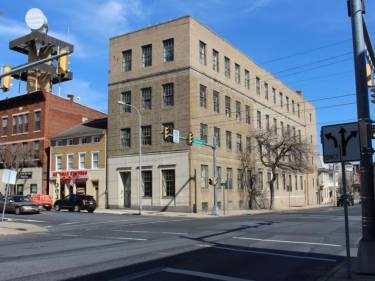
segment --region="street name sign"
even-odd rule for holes
[[[323,147],[323,161],[326,163],[331,163],[351,161],[357,161],[361,160],[360,145],[360,140],[358,124],[356,121],[352,123],[347,123],[324,126],[322,126],[321,131],[321,140]]]
[[[179,143],[180,137],[180,135],[179,130],[173,129],[173,143]]]
[[[193,138],[193,140],[192,144],[201,145],[205,145],[206,144],[205,140],[196,138]]]

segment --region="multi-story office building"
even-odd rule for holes
[[[110,207],[138,207],[138,139],[142,139],[142,204],[144,208],[164,210],[202,211],[211,209],[213,205],[213,190],[207,180],[213,176],[212,149],[204,146],[188,146],[184,140],[177,144],[163,141],[160,129],[165,126],[180,130],[180,137],[186,137],[190,131],[197,137],[211,143],[215,134],[218,142],[217,154],[219,179],[228,181],[228,189],[225,200],[229,209],[247,207],[248,195],[242,184],[241,153],[253,140],[254,130],[275,127],[280,131],[286,131],[307,139],[315,149],[315,108],[305,100],[301,92],[292,90],[271,74],[256,64],[253,60],[193,18],[188,16],[115,37],[110,40],[109,108],[108,125],[108,182]],[[275,207],[292,205],[299,206],[316,203],[316,169],[310,174],[301,174],[290,172],[282,173],[275,189]],[[257,163],[258,188],[266,190],[270,172]],[[218,207],[224,207],[223,190],[219,191]],[[138,115],[134,107],[140,111],[142,119],[141,132],[139,137]],[[316,156],[309,159],[315,167]],[[118,101],[132,105],[132,107],[121,105]]]
[[[98,206],[104,208],[106,204],[106,140],[107,118],[103,118],[84,122],[74,126],[58,134],[51,139],[50,158],[50,193],[55,199],[62,198],[72,193],[92,195],[96,200]]]

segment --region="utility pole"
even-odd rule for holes
[[[348,6],[349,16],[351,17],[354,55],[355,76],[356,88],[357,112],[358,122],[360,130],[361,150],[360,172],[361,186],[362,216],[362,237],[359,243],[358,256],[358,270],[360,273],[375,274],[375,268],[374,264],[375,256],[375,214],[374,191],[373,175],[372,154],[373,152],[371,140],[371,136],[369,130],[372,122],[370,118],[369,109],[368,92],[366,76],[366,51],[373,54],[370,40],[367,38],[367,51],[366,48],[364,32],[368,36],[363,17],[364,12],[364,4],[363,0],[348,0]]]

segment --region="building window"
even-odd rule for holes
[[[206,44],[204,42],[200,41],[199,42],[199,60],[201,64],[206,65]]]
[[[56,155],[56,170],[58,171],[62,170],[62,156],[60,155]]]
[[[27,160],[29,157],[29,149],[28,144],[27,142],[23,142],[22,145],[22,160]]]
[[[34,112],[34,131],[39,131],[41,128],[41,111],[38,111]]]
[[[174,104],[174,85],[173,83],[163,84],[163,102],[164,106],[173,106]]]
[[[298,133],[298,137],[300,144],[302,140],[302,138],[301,131],[299,128]]]
[[[131,146],[131,129],[129,128],[123,128],[125,129],[121,129],[121,147],[124,148],[130,148]]]
[[[163,52],[164,62],[173,61],[174,59],[174,39],[172,38],[163,41]]]
[[[280,121],[280,123],[281,135],[284,136],[284,122],[282,121]]]
[[[213,91],[213,108],[214,112],[215,112],[219,113],[220,111],[220,107],[219,92],[215,91]]]
[[[200,107],[207,108],[207,87],[203,85],[200,85]]]
[[[34,141],[33,150],[34,154],[33,152],[33,158],[36,159],[40,159],[40,141]]]
[[[295,177],[295,190],[298,190],[298,179],[296,174]]]
[[[73,168],[73,154],[68,154],[67,157],[67,170],[72,170]]]
[[[152,65],[152,45],[150,44],[148,45],[142,46],[142,66],[144,67],[148,67]]]
[[[279,92],[280,106],[282,109],[283,107],[283,93],[281,92]]]
[[[147,87],[149,88],[145,88],[141,89],[142,97],[143,110],[144,109],[151,109],[152,103],[152,92],[151,87]]]
[[[252,137],[248,136],[246,138],[246,151],[250,152],[251,150],[251,138]]]
[[[236,101],[236,120],[241,121],[241,103],[238,101]]]
[[[172,122],[170,123],[163,123],[162,126],[170,129],[170,132],[173,132],[174,127],[174,123]],[[165,142],[169,143],[173,143],[173,135],[170,134],[165,141]]]
[[[2,118],[2,136],[6,136],[8,133],[8,118],[6,117],[4,118]]]
[[[162,170],[162,181],[163,191],[163,195],[167,197],[174,197],[175,195],[175,170]]]
[[[121,92],[121,100],[124,104],[122,106],[122,112],[131,112],[131,91]]]
[[[29,128],[29,114],[27,113],[25,114],[24,115],[24,131],[27,132],[28,132]]]
[[[243,178],[242,171],[243,170],[239,169],[237,171],[237,187],[239,191],[242,191],[244,189],[243,184]]]
[[[300,189],[303,190],[303,178],[304,177],[300,176]]]
[[[250,75],[249,71],[245,69],[245,87],[246,89],[250,89]]]
[[[213,70],[219,72],[219,52],[213,49],[212,54],[212,64]]]
[[[100,139],[100,136],[96,135],[97,136],[92,136],[92,143],[99,143]],[[69,140],[69,145],[73,145],[73,139],[69,139],[68,142]]]
[[[144,197],[152,197],[152,171],[142,171],[142,177],[144,192]]]
[[[79,153],[79,169],[85,169],[85,165],[86,155],[85,153]]]
[[[23,133],[24,132],[23,127],[23,115],[18,115],[18,131],[19,133]]]
[[[241,134],[237,134],[237,152],[242,152],[242,138]]]
[[[263,173],[260,169],[260,171],[258,171],[258,187],[261,191],[262,190],[264,189],[263,180]]]
[[[231,75],[230,70],[230,59],[227,57],[225,57],[225,77],[230,78]]]
[[[98,169],[99,167],[99,152],[92,152],[92,169]]]
[[[231,117],[231,98],[227,96],[225,96],[225,113],[227,117]]]
[[[229,150],[233,149],[232,148],[232,133],[230,131],[226,131],[226,148]]]
[[[276,103],[276,89],[274,88],[272,88],[273,102],[275,105]]]
[[[300,117],[300,104],[297,104],[297,113],[299,119]]]
[[[286,102],[287,112],[289,112],[289,97],[286,97]]]
[[[246,123],[249,124],[251,123],[251,117],[250,110],[250,106],[246,105],[245,108],[245,113]]]
[[[203,189],[207,189],[208,187],[208,166],[206,165],[201,165],[201,188]]]
[[[122,53],[122,72],[126,72],[131,71],[132,67],[132,50],[130,49],[131,50],[127,50],[123,52]]]
[[[151,145],[152,143],[152,130],[151,125],[147,125],[149,126],[143,126],[141,127],[142,133],[142,144],[145,145]]]
[[[277,133],[277,119],[275,118],[273,118],[273,129],[275,136]]]
[[[227,187],[228,189],[232,189],[233,185],[233,175],[232,168],[227,168],[226,170],[227,174],[226,172],[227,182]]]
[[[266,129],[269,130],[270,130],[270,120],[269,115],[265,115],[266,123]]]
[[[37,194],[38,192],[37,188],[37,184],[30,184],[30,194]]]
[[[14,116],[12,118],[12,124],[13,128],[12,132],[13,134],[17,134],[17,118],[18,117]]]
[[[235,82],[238,84],[240,84],[240,65],[236,64],[235,65]]]
[[[12,144],[11,149],[12,155],[16,155],[18,151],[17,150],[18,146],[17,148],[17,144],[13,143],[15,144]]]
[[[265,99],[268,100],[269,98],[269,94],[268,83],[265,82],[264,85]]]
[[[292,101],[292,110],[293,116],[295,113],[295,103],[293,99]]]
[[[261,119],[261,112],[259,111],[257,111],[257,128],[260,129],[262,128]]]
[[[216,141],[217,148],[218,147],[220,147],[220,142],[221,144],[220,137],[220,128],[214,127],[214,134]]]
[[[283,172],[282,177],[283,190],[286,190],[286,176]]]
[[[257,96],[260,96],[260,78],[258,77],[256,77],[256,92]]]
[[[200,127],[200,139],[204,140],[206,144],[207,142],[208,144],[208,135],[206,134],[208,134],[207,130],[208,132],[208,128],[207,124],[202,124],[201,122]]]

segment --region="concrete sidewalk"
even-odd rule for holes
[[[20,234],[24,234],[40,232],[44,232],[49,231],[45,228],[41,227],[31,224],[22,223],[18,223],[10,221],[2,221],[4,222],[0,222],[0,236],[16,235]]]
[[[324,277],[319,279],[318,281],[345,281],[349,280],[356,281],[375,281],[375,275],[363,275],[356,273],[353,265],[352,266],[351,279],[348,279],[347,265],[347,261],[344,261],[341,263],[333,269],[325,276]],[[354,263],[354,259],[353,258],[352,263],[352,265]]]

